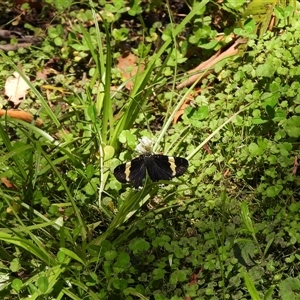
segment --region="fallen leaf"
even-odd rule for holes
[[[188,99],[186,99],[184,103],[181,106],[179,110],[175,113],[173,121],[173,124],[175,124],[179,121],[178,120],[184,113],[185,108],[189,106],[190,100]]]
[[[230,175],[231,173],[229,168],[228,167],[224,173],[223,177],[226,177]]]
[[[130,53],[128,55],[124,54],[118,58],[118,68],[121,70],[124,81],[128,81],[125,85],[127,89],[131,90],[133,87],[133,78],[137,73],[138,71],[142,71],[144,70],[144,66],[143,64],[139,64],[138,59],[134,54]]]
[[[17,202],[13,201],[11,201],[10,204],[11,205],[7,207],[6,210],[7,213],[10,214],[18,213],[21,207]],[[10,181],[5,177],[3,177],[2,176],[1,181],[6,187],[10,189],[17,190],[18,188]]]
[[[7,188],[17,190],[17,187],[14,185],[16,184],[14,184],[5,177],[3,177],[2,176],[1,181]]]
[[[179,121],[178,120],[184,113],[185,108],[189,106],[190,102],[195,99],[196,96],[200,93],[201,89],[201,88],[199,89],[187,96],[184,102],[176,113],[175,113],[173,121],[173,124],[175,124]]]
[[[42,69],[44,70],[37,71],[36,75],[36,79],[39,80],[39,79],[44,80],[46,80],[48,76],[49,73],[47,69]]]
[[[205,144],[203,147],[203,148],[208,154],[212,154],[212,152],[208,144]]]
[[[25,96],[28,92],[29,87],[28,85],[18,72],[13,72],[14,77],[10,77],[6,80],[5,87],[5,95],[9,97],[9,101],[13,102],[15,107],[21,103]],[[30,79],[26,76],[28,80]]]
[[[194,285],[198,283],[198,275],[202,272],[202,268],[200,269],[199,269],[198,273],[195,272],[191,275],[189,284],[190,286]],[[190,300],[193,298],[189,297],[185,297],[184,300]]]
[[[44,64],[44,65],[42,69],[37,72],[36,79],[40,79],[45,80],[47,79],[49,75],[58,75],[59,73],[59,71],[55,69],[62,65],[62,63],[59,59],[59,58],[54,57],[50,59]]]
[[[296,175],[298,169],[299,163],[298,162],[298,158],[296,155],[294,158],[294,166],[292,172],[293,175]]]

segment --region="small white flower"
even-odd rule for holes
[[[136,147],[136,151],[140,154],[142,155],[145,154],[150,154],[152,153],[152,149],[154,142],[153,140],[146,137],[141,137],[143,138],[139,139],[139,143]]]

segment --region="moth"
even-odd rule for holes
[[[154,141],[146,137],[142,137],[139,141],[139,143],[136,147],[136,151],[141,155],[129,162],[122,164],[118,166],[114,169],[114,176],[122,183],[126,183],[131,182],[136,189],[142,186],[142,182],[146,177],[146,172],[154,183],[161,180],[169,180],[174,177],[178,177],[184,173],[188,167],[188,162],[185,158],[179,157],[168,156],[159,154],[152,154],[152,148]]]
[[[135,158],[129,162],[122,164],[118,166],[114,169],[114,176],[122,183],[132,183],[135,188],[138,188],[142,186],[143,179],[146,177],[146,171],[153,182],[155,182],[162,180],[169,180],[175,177],[181,176],[188,168],[188,162],[185,158],[169,156],[157,154],[143,154],[136,158]]]

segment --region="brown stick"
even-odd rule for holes
[[[209,59],[207,61],[203,62],[195,68],[194,69],[189,71],[188,73],[194,73],[197,71],[203,71],[201,72],[191,76],[185,81],[178,85],[177,84],[177,89],[180,89],[184,87],[192,85],[200,76],[202,80],[203,79],[211,72],[212,72],[212,67],[217,63],[226,57],[236,55],[238,52],[238,45],[246,42],[245,40],[239,39],[234,42],[234,44],[225,51],[221,53],[219,51]]]
[[[29,43],[19,43],[21,44],[16,44],[14,45],[10,44],[6,44],[0,45],[0,49],[7,52],[10,51],[15,51],[22,47],[25,48],[29,47],[33,44]]]
[[[19,119],[24,121],[28,123],[31,123],[33,120],[33,115],[27,112],[22,111],[18,110],[7,110],[1,109],[0,112],[0,117],[1,117],[7,114],[9,117]],[[39,118],[35,120],[35,125],[38,127],[42,127],[43,123],[41,119],[40,120]]]

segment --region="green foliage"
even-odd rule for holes
[[[171,16],[172,10],[159,1],[139,5],[139,1],[98,1],[100,6],[81,10],[72,9],[67,13],[63,11],[71,5],[66,1],[49,1],[59,12],[59,20],[49,27],[40,47],[2,54],[1,73],[4,79],[14,69],[22,75],[44,69],[52,57],[59,57],[61,69],[43,82],[49,93],[40,88],[41,82],[30,83],[30,96],[20,106],[36,114],[42,106],[40,114],[45,123],[43,128],[6,117],[0,119],[1,156],[0,165],[1,177],[11,182],[13,187],[1,186],[0,212],[1,216],[0,244],[2,280],[0,294],[3,299],[66,299],[149,299],[197,299],[297,299],[299,293],[298,264],[300,257],[297,251],[300,241],[299,187],[298,168],[300,124],[299,73],[299,57],[300,21],[290,6],[274,8],[280,35],[266,33],[262,39],[257,39],[257,17],[241,19],[240,25],[233,26],[247,2],[228,1],[219,5],[218,10],[231,14],[226,29],[249,39],[247,51],[243,58],[227,59],[214,68],[220,70],[217,79],[213,73],[203,82],[202,91],[185,110],[180,122],[171,126],[175,115],[193,89],[175,90],[178,79],[178,68],[188,68],[187,51],[196,46],[206,56],[223,45],[214,39],[219,34],[213,25],[215,8],[209,1],[190,2],[190,12],[178,23],[173,20],[153,22],[147,27],[141,17],[165,9]],[[155,151],[189,157],[190,168],[184,176],[163,187],[146,181],[143,190],[136,191],[117,182],[111,172],[120,162],[131,160],[138,138],[144,135],[156,138]],[[134,83],[129,92],[115,63],[126,41],[138,38],[138,45],[131,43],[132,51],[139,59],[138,73],[128,80]],[[66,30],[67,18],[73,21],[71,30]],[[135,27],[124,21],[134,16]],[[86,72],[86,79],[78,70]],[[21,71],[16,64],[22,64]]]

